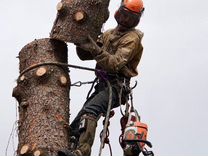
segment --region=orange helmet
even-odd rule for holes
[[[125,27],[130,28],[134,27],[139,23],[142,13],[143,15],[144,10],[143,1],[141,0],[122,0],[121,6],[120,7],[116,12],[114,16],[118,24],[119,24]]]
[[[142,0],[123,0],[123,6],[129,10],[137,13],[141,13],[143,10],[144,9],[143,2]]]

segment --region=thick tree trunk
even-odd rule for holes
[[[69,133],[68,129],[69,127],[69,100],[70,80],[67,67],[52,65],[43,65],[36,68],[32,68],[20,76],[17,81],[17,85],[13,91],[13,96],[19,101],[19,111],[18,134],[19,142],[17,151],[17,155],[32,156],[56,156],[59,149],[67,149],[69,145],[68,139]],[[40,39],[32,42],[25,46],[19,53],[20,65],[20,74],[27,69],[41,63],[50,62],[58,62],[67,63],[67,45],[61,41],[50,39]]]
[[[101,33],[101,29],[104,22],[105,23],[109,16],[108,5],[109,7],[109,1],[111,0],[62,0],[62,1],[58,3],[57,8],[58,13],[51,32],[50,37],[53,38],[61,40],[66,42],[81,43],[85,42],[86,39],[89,34],[92,38],[97,39],[97,36]]]

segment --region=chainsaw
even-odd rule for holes
[[[147,141],[147,137],[148,127],[145,123],[140,122],[140,117],[137,112],[136,109],[132,108],[131,108],[129,112],[124,116],[122,117],[120,122],[121,124],[122,133],[119,140],[120,142],[120,144],[124,151],[124,155],[127,156],[140,156],[138,155],[142,152],[144,156],[154,156],[154,154],[152,151],[148,151],[145,147],[145,145],[146,145],[151,148],[152,148],[152,146],[151,142]]]

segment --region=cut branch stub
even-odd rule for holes
[[[39,149],[35,151],[34,150],[33,156],[49,156],[49,155],[46,149]]]
[[[29,145],[26,145],[22,146],[22,147],[20,151],[21,156],[22,155],[28,153],[29,151]]]
[[[83,22],[86,18],[86,16],[87,16],[85,12],[81,11],[79,11],[75,13],[74,16],[75,21],[79,22]]]
[[[42,67],[38,68],[36,72],[36,76],[41,77],[46,74],[47,70],[45,67]]]
[[[49,37],[67,42],[78,43],[82,43],[86,42],[87,38],[90,35],[95,41],[97,38],[97,36],[101,34],[101,29],[103,25],[109,17],[109,13],[108,9],[109,3],[110,0],[60,0],[62,1],[58,3],[57,8],[58,13]]]
[[[25,101],[21,101],[20,105],[22,108],[26,108],[29,104]]]
[[[23,74],[20,78],[20,81],[24,81],[25,80],[25,76]]]
[[[65,76],[61,76],[59,79],[60,82],[62,86],[66,86],[67,84],[67,78]]]
[[[36,150],[33,155],[36,156],[40,156],[41,155],[41,151],[40,150]]]
[[[57,5],[56,10],[57,8],[57,12],[58,11],[62,10],[63,6],[63,3],[61,2],[60,1]]]

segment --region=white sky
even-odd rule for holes
[[[208,156],[207,146],[208,134],[208,126],[206,121],[208,120],[207,106],[208,102],[208,55],[207,51],[208,21],[208,2],[204,0],[176,0],[172,1],[162,0],[145,0],[145,13],[139,27],[145,34],[143,41],[144,49],[144,53],[139,67],[140,75],[132,80],[132,85],[135,80],[138,80],[138,86],[134,92],[134,102],[142,117],[142,121],[146,122],[149,126],[149,139],[153,143],[155,155],[162,156],[197,156]],[[17,103],[11,95],[13,89],[16,85],[15,80],[18,76],[18,68],[19,62],[16,57],[23,46],[36,39],[48,37],[56,15],[56,8],[57,0],[0,0],[0,67],[1,71],[0,92],[0,155],[4,156],[9,136],[11,132],[13,123],[17,120],[18,116],[16,112]],[[89,86],[81,88],[71,88],[71,111],[72,115],[71,120],[76,114],[84,102]],[[110,138],[113,149],[114,156],[122,155],[122,151],[118,142],[118,137],[120,133],[119,117],[120,118],[119,110],[117,108],[116,115],[111,122],[111,133]],[[75,46],[69,43],[69,63],[82,65],[94,68],[95,62],[83,62],[79,60],[75,53]],[[71,76],[72,82],[79,80],[86,81],[94,79],[93,73],[71,69]],[[110,8],[111,16],[105,26],[105,30],[116,26],[113,16],[116,8],[118,8],[120,1],[111,0]],[[16,137],[14,134],[8,149],[8,156],[13,156],[13,150],[13,139],[16,146]],[[100,140],[96,139],[93,148],[92,156],[98,155]],[[109,155],[107,145],[103,152],[103,155]],[[101,119],[96,133],[98,134],[101,129]]]

